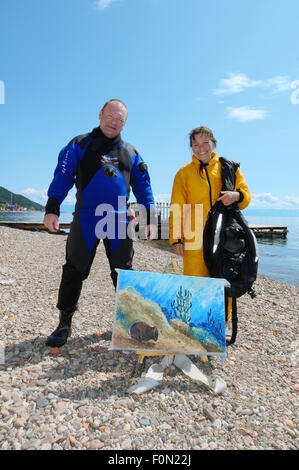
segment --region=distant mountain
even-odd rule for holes
[[[44,206],[33,201],[21,195],[20,195],[13,193],[5,188],[0,186],[0,204],[2,203],[6,203],[11,204],[11,203],[20,205],[22,207],[33,210],[42,211],[44,210]]]

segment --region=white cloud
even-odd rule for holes
[[[101,10],[103,10],[109,6],[116,1],[119,1],[117,0],[97,0],[96,3],[97,8]]]
[[[274,195],[269,192],[264,192],[262,193],[255,193],[251,194],[252,198],[250,204],[249,209],[284,209],[289,210],[294,209],[299,210],[299,196],[293,196],[295,197],[287,196],[280,197]],[[156,202],[170,202],[171,194],[158,194],[154,196]]]
[[[243,73],[229,73],[229,78],[224,79],[220,79],[218,88],[213,90],[213,95],[234,94],[239,93],[244,91],[249,88],[256,87],[271,89],[275,92],[279,93],[287,91],[292,89],[293,80],[286,76],[281,76],[281,75],[269,78],[265,80],[253,80],[248,77]]]
[[[159,194],[154,194],[154,199],[155,203],[170,203],[171,198],[171,194],[167,193],[163,193]],[[136,202],[134,197],[131,193],[130,202]]]
[[[154,199],[156,201],[154,202],[163,203],[165,202],[170,203],[171,195],[169,194],[156,194],[158,195],[154,195]]]
[[[229,73],[229,78],[225,79],[220,79],[219,88],[213,90],[213,94],[217,95],[224,94],[228,94],[239,93],[250,87],[255,87],[263,83],[259,80],[252,80],[247,77],[244,73]]]
[[[47,195],[47,191],[46,189],[38,190],[34,188],[28,188],[24,190],[23,191],[23,195],[24,195],[33,201],[44,205],[48,198]]]
[[[74,194],[69,193],[66,198],[63,202],[63,204],[70,204],[72,205],[76,203],[76,198]]]
[[[247,106],[243,106],[241,107],[230,107],[228,108],[227,117],[230,118],[238,120],[238,121],[243,122],[255,120],[259,120],[263,119],[268,115],[268,111],[263,109],[252,109],[251,107]]]
[[[25,188],[27,189],[23,190],[22,194],[27,197],[33,201],[43,205],[47,202],[48,198],[47,193],[47,189],[43,189],[39,190],[34,188]],[[63,202],[63,204],[74,204],[75,202],[75,197],[72,190]]]
[[[299,210],[299,197],[292,197],[288,196],[280,197],[274,196],[273,194],[264,192],[266,193],[258,193],[260,194],[253,193],[251,201],[249,208],[251,209],[255,208],[256,209],[295,209]]]
[[[266,87],[271,88],[276,92],[282,92],[287,91],[292,89],[292,83],[294,82],[287,77],[285,76],[277,76],[266,80],[265,85]]]

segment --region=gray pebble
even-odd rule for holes
[[[212,409],[208,405],[204,405],[202,408],[203,414],[212,422],[216,420],[216,416]]]
[[[37,408],[41,408],[45,407],[49,405],[49,400],[48,400],[45,398],[41,396],[39,396],[36,400],[36,406]]]
[[[76,421],[69,424],[73,427],[71,428],[73,428],[77,431],[81,430],[82,428],[82,423]]]
[[[140,424],[144,426],[150,426],[151,423],[150,419],[146,418],[141,418],[139,421]]]

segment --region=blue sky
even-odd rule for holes
[[[191,157],[188,141],[188,131],[200,125],[206,125],[214,131],[219,154],[240,162],[252,195],[251,208],[299,209],[298,159],[299,89],[298,0],[227,0],[97,0],[1,0],[0,61],[0,185],[44,203],[60,149],[75,135],[85,133],[98,125],[98,111],[107,99],[117,97],[125,101],[129,110],[128,122],[121,136],[135,146],[148,164],[156,200],[169,200],[174,175]],[[73,189],[66,202],[73,202],[75,193]]]

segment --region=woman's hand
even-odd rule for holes
[[[221,201],[225,206],[228,206],[234,203],[234,202],[238,202],[240,198],[240,194],[239,192],[229,191],[221,191],[220,194],[219,199],[218,197],[217,201]]]
[[[176,255],[181,256],[183,256],[183,244],[181,243],[177,243],[173,245],[172,246],[172,247]]]

